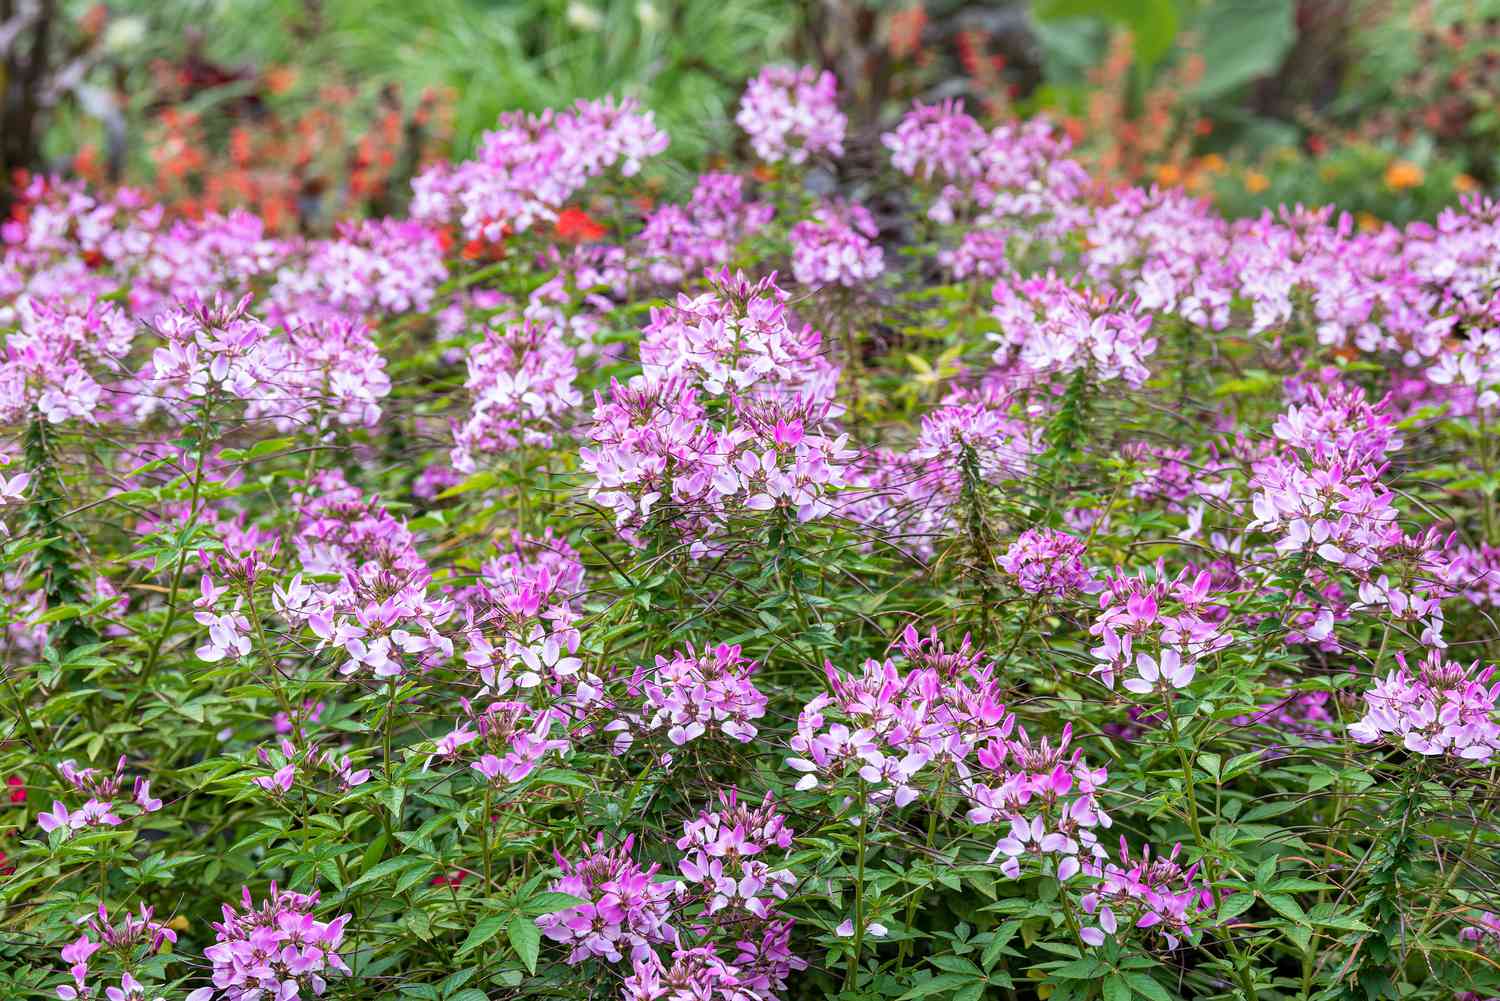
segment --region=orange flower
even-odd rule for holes
[[[893,58],[902,59],[909,57],[920,48],[922,33],[928,19],[922,3],[916,3],[906,8],[895,12],[890,17],[888,23],[888,48]]]
[[[1246,190],[1252,194],[1258,194],[1266,190],[1270,185],[1269,179],[1263,174],[1255,170],[1249,170],[1244,174],[1243,182]]]
[[[1182,179],[1182,169],[1174,164],[1163,164],[1156,169],[1156,182],[1163,187],[1172,187],[1180,183]]]
[[[1452,183],[1455,191],[1461,193],[1469,193],[1478,190],[1480,186],[1478,181],[1470,175],[1466,173],[1460,173],[1454,178]]]
[[[1368,233],[1376,231],[1380,229],[1381,225],[1380,221],[1371,212],[1365,211],[1357,214],[1357,221],[1360,231]]]
[[[275,96],[288,92],[295,84],[297,79],[297,73],[295,69],[289,66],[272,66],[265,71],[264,78],[268,91]]]
[[[1385,184],[1393,190],[1400,191],[1416,187],[1422,184],[1425,179],[1425,173],[1419,165],[1406,160],[1395,160],[1387,168],[1384,175]]]
[[[92,143],[82,143],[74,159],[73,169],[80,176],[97,184],[102,178],[97,147]]]
[[[569,207],[560,212],[555,224],[555,231],[559,239],[569,242],[590,242],[602,238],[606,232],[606,228],[591,217],[581,208]]]

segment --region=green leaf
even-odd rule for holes
[[[973,978],[955,974],[943,974],[917,984],[897,1000],[900,1001],[909,1001],[959,987],[973,982]]]
[[[1245,892],[1240,892],[1227,896],[1222,900],[1218,914],[1218,921],[1222,923],[1226,922],[1248,910],[1255,903],[1255,895]]]
[[[531,898],[525,902],[524,909],[527,914],[534,915],[541,915],[582,905],[589,902],[571,894],[559,892],[546,892]]]
[[[462,481],[438,494],[436,499],[441,500],[479,489],[485,489],[494,485],[499,481],[497,475],[490,471],[481,470],[472,474]]]
[[[991,940],[985,947],[981,956],[981,963],[985,970],[989,970],[995,964],[1021,924],[1019,921],[1007,921],[996,929]]]
[[[85,606],[77,604],[62,604],[54,607],[29,621],[35,624],[47,624],[75,618],[82,614],[85,610]]]
[[[533,919],[518,914],[511,919],[507,931],[510,944],[529,972],[534,975],[539,954],[541,934]]]
[[[1202,101],[1220,98],[1239,87],[1277,71],[1296,40],[1295,0],[1236,0],[1203,4],[1186,30],[1194,37],[1196,53],[1203,59],[1203,74],[1190,90],[1191,97]]]
[[[420,858],[411,856],[399,856],[377,864],[362,874],[349,888],[352,889],[400,871],[416,866],[428,865],[429,863]]]
[[[245,452],[246,459],[254,459],[282,451],[292,446],[295,442],[294,438],[287,437],[281,438],[266,439],[257,443]]]
[[[1034,0],[1033,13],[1038,20],[1053,20],[1067,18],[1092,18],[1112,21],[1130,30],[1133,36],[1135,54],[1140,63],[1147,68],[1155,65],[1170,49],[1178,31],[1178,12],[1175,0]]]
[[[1293,897],[1281,894],[1267,894],[1263,897],[1268,905],[1282,915],[1299,924],[1307,924],[1307,915]]]
[[[485,917],[475,924],[455,955],[460,957],[468,954],[494,938],[507,922],[509,915],[502,914]]]
[[[1108,967],[1101,961],[1091,956],[1087,956],[1064,964],[1051,972],[1053,976],[1060,979],[1074,979],[1078,980],[1091,979],[1106,971]]]
[[[959,956],[949,955],[934,956],[929,960],[933,965],[946,972],[961,974],[965,974],[972,977],[982,977],[982,971],[972,962]]]
[[[1304,954],[1309,950],[1313,933],[1312,929],[1306,925],[1292,924],[1287,924],[1279,927],[1283,934],[1298,947]]]
[[[1130,1001],[1132,994],[1132,989],[1122,975],[1117,973],[1109,976],[1103,981],[1103,995],[1104,1001]]]
[[[1175,996],[1153,978],[1143,973],[1128,972],[1123,975],[1130,985],[1133,991],[1153,1001],[1175,1001]]]
[[[1307,919],[1312,925],[1337,928],[1343,930],[1362,932],[1370,932],[1374,930],[1347,910],[1332,902],[1314,905],[1307,913]]]
[[[1304,892],[1314,892],[1324,890],[1337,889],[1329,884],[1316,881],[1297,878],[1283,878],[1278,879],[1267,887],[1268,890],[1279,893]]]

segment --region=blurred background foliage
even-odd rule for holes
[[[676,192],[734,142],[733,103],[745,79],[770,60],[818,62],[839,73],[857,137],[871,138],[912,100],[957,97],[992,118],[1046,113],[1065,124],[1102,183],[1183,185],[1239,215],[1282,203],[1339,201],[1368,223],[1428,216],[1459,193],[1490,188],[1500,177],[1496,96],[1500,82],[1500,0],[1040,0],[980,3],[940,0],[118,0],[0,0],[0,87],[5,89],[0,155],[4,167],[51,170],[143,186],[182,212],[253,206],[277,229],[316,227],[341,214],[397,210],[411,173],[426,159],[467,154],[502,110],[538,110],[608,93],[633,95],[654,109],[673,140],[661,183]]]

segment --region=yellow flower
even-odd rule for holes
[[[1400,191],[1416,187],[1422,184],[1425,178],[1425,173],[1419,165],[1406,160],[1396,160],[1391,163],[1385,171],[1384,178],[1385,184],[1393,190]]]
[[[1246,171],[1243,180],[1244,186],[1249,193],[1256,194],[1263,192],[1270,186],[1269,179],[1263,174],[1253,169]]]

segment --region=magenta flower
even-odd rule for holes
[[[223,921],[214,923],[216,941],[203,952],[212,967],[213,988],[202,987],[189,994],[189,1001],[262,1001],[267,998],[293,998],[324,995],[328,976],[335,972],[347,975],[351,972],[338,952],[350,915],[342,915],[330,922],[317,921],[312,914],[318,903],[318,894],[305,895],[279,890],[273,882],[268,896],[257,909],[248,888],[244,888],[242,910],[224,904]]]
[[[627,952],[634,963],[652,955],[651,945],[674,941],[677,935],[669,923],[671,885],[654,881],[658,865],[643,869],[629,857],[634,836],[628,837],[618,847],[606,850],[602,833],[576,862],[558,858],[563,874],[549,889],[582,898],[586,903],[537,918],[536,923],[547,938],[571,947],[565,961],[572,966],[592,957],[618,963]]]
[[[1194,679],[1195,667],[1192,661],[1184,662],[1176,649],[1166,648],[1160,652],[1159,658],[1155,658],[1143,651],[1137,651],[1135,660],[1138,676],[1123,681],[1123,687],[1130,691],[1144,695],[1160,690],[1185,688]]]
[[[768,66],[749,83],[742,98],[735,120],[748,135],[756,155],[770,164],[784,160],[794,164],[804,163],[810,156],[825,153],[833,157],[842,157],[847,120],[837,106],[837,81],[832,73],[811,67]]]
[[[1495,680],[1496,667],[1479,668],[1478,661],[1466,667],[1444,659],[1441,650],[1431,648],[1414,672],[1408,668],[1404,657],[1397,657],[1402,666],[1389,674],[1364,695],[1366,714],[1349,728],[1350,736],[1362,744],[1386,740],[1423,756],[1448,756],[1467,761],[1489,761],[1500,749],[1500,680]]]
[[[814,211],[814,220],[804,220],[793,226],[789,234],[793,250],[793,273],[799,283],[816,286],[834,285],[857,287],[873,281],[884,271],[883,251],[874,241],[878,234],[877,228],[868,210],[857,203],[828,203]]]
[[[1024,593],[1057,599],[1081,593],[1091,593],[1099,588],[1093,577],[1081,560],[1085,550],[1083,542],[1063,532],[1049,529],[1029,529],[1018,537],[999,561],[1001,568],[1016,578],[1017,585]]]
[[[1211,919],[1215,907],[1213,893],[1207,886],[1196,881],[1197,863],[1184,870],[1176,861],[1182,845],[1175,845],[1168,856],[1153,859],[1148,845],[1138,861],[1131,858],[1122,835],[1119,865],[1106,857],[1086,862],[1082,871],[1091,888],[1079,899],[1082,908],[1095,922],[1079,931],[1087,945],[1101,946],[1107,937],[1117,935],[1122,928],[1144,931],[1154,938],[1160,938],[1168,949],[1175,949],[1183,939],[1193,940],[1202,926]]]

